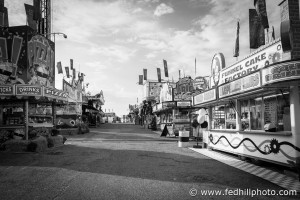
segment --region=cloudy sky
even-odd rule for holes
[[[237,61],[232,57],[236,33],[236,20],[240,20],[240,59],[249,54],[249,24],[248,9],[253,8],[253,0],[129,0],[53,0],[53,32],[62,32],[66,34],[68,39],[56,35],[56,61],[61,61],[64,66],[69,66],[70,58],[74,59],[75,68],[86,74],[85,82],[89,84],[88,90],[93,94],[103,91],[106,102],[102,109],[113,111],[120,116],[128,113],[128,104],[135,104],[140,93],[140,87],[137,83],[138,75],[142,74],[143,68],[148,68],[148,79],[157,80],[156,68],[160,67],[163,71],[163,59],[167,60],[170,79],[178,80],[178,70],[195,77],[194,62],[197,58],[197,76],[204,75],[210,75],[210,69],[211,61],[215,53],[221,52],[225,55],[226,67]],[[26,21],[24,3],[32,4],[33,0],[5,0],[5,5],[8,9],[10,26],[25,25]],[[274,25],[276,38],[279,36],[280,12],[279,4],[282,0],[266,0],[270,27]],[[62,75],[56,75],[56,88],[62,89]]]

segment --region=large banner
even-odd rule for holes
[[[250,48],[256,49],[257,48],[265,44],[265,39],[264,28],[261,22],[261,18],[257,15],[257,13],[255,9],[249,9],[249,28],[250,44]]]

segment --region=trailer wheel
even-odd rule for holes
[[[247,158],[245,156],[239,155],[238,158],[243,161],[246,161]]]
[[[254,158],[252,158],[250,159],[253,164],[260,166],[262,163],[262,161],[258,159]]]

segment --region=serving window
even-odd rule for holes
[[[0,125],[3,126],[11,126],[20,125],[24,125],[24,115],[25,117],[24,110],[24,103],[2,103],[4,104],[0,105]]]
[[[277,131],[291,131],[290,113],[290,109],[289,94],[285,93],[286,94],[279,94],[268,96],[253,98],[241,101],[241,129],[244,131],[258,130]]]
[[[233,103],[231,104],[226,104],[215,106],[212,109],[212,129],[236,129],[236,119],[235,104]]]

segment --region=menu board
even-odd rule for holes
[[[265,123],[271,123],[276,124],[277,118],[276,120],[277,116],[277,106],[276,99],[274,98],[268,98],[264,100],[265,106],[265,110],[264,108],[265,112],[264,116],[265,120],[264,118]]]

